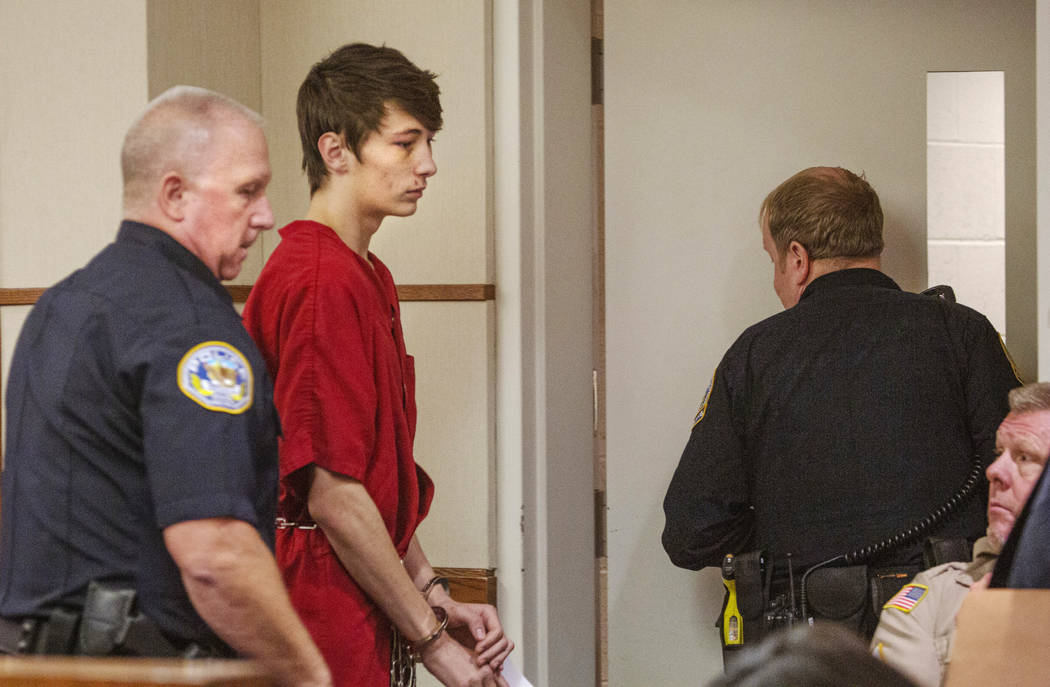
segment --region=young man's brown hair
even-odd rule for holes
[[[343,136],[349,149],[359,158],[360,145],[370,133],[378,130],[388,104],[394,105],[413,117],[433,133],[442,127],[442,113],[435,73],[416,67],[397,49],[360,43],[344,45],[313,66],[299,89],[297,101],[297,115],[303,154],[303,167],[308,177],[311,195],[322,186],[327,172],[317,147],[318,139],[327,132],[334,132]]]

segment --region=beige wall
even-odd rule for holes
[[[58,2],[0,2],[0,24],[3,28],[0,54],[3,100],[0,117],[0,282],[5,287],[49,286],[88,259],[114,237],[121,215],[119,152],[124,132],[146,100],[144,9],[140,2],[108,0],[97,4]]]
[[[93,3],[75,3],[58,0],[0,0],[0,167],[0,288],[47,287],[80,266],[115,237],[121,215],[119,152],[124,133],[147,100],[145,6],[136,0],[103,0]],[[5,380],[16,337],[28,308],[0,308],[2,332],[2,367]]]
[[[262,112],[259,0],[147,0],[149,97],[153,98],[172,86],[183,84],[203,87],[226,94],[258,112]],[[232,283],[251,284],[263,266],[265,246],[260,240],[252,247],[239,275]]]
[[[843,3],[832,0],[783,2],[667,1],[657,10],[629,0],[605,0],[607,215],[609,598],[610,684],[676,684],[684,674],[696,683],[722,668],[713,623],[723,595],[716,571],[694,573],[672,567],[660,545],[663,494],[688,436],[690,423],[711,374],[725,350],[746,326],[777,311],[768,258],[761,250],[756,218],[762,196],[791,173],[813,164],[835,164],[865,172],[881,196],[887,219],[885,269],[908,290],[925,287],[926,72],[938,70],[1003,70],[1006,74],[1006,142],[1008,318],[1011,346],[1028,370],[1034,370],[1033,306],[1034,256],[1034,3],[1008,1]]]
[[[260,0],[147,0],[149,95],[155,97],[168,88],[181,84],[200,86],[221,92],[258,111],[262,108],[261,83]]]

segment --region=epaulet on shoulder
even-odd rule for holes
[[[969,561],[952,561],[927,569],[923,574],[927,580],[932,580],[945,574],[963,571],[967,569],[970,563]]]

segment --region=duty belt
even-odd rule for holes
[[[0,617],[0,654],[26,654],[98,656],[117,655],[194,658],[201,657],[234,657],[234,653],[227,646],[191,642],[181,645],[167,637],[153,621],[143,614],[132,612],[135,595],[134,590],[108,587],[90,582],[83,611],[61,608],[54,609],[45,617],[30,617],[15,619]]]

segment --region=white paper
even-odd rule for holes
[[[510,687],[533,687],[532,683],[528,681],[508,657],[503,664],[502,675]]]

